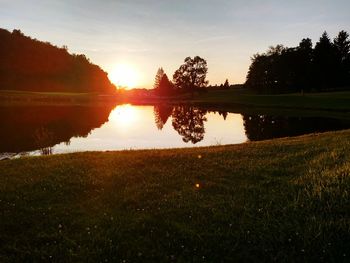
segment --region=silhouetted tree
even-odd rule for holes
[[[155,121],[156,125],[159,130],[162,130],[168,119],[171,115],[173,110],[173,107],[172,106],[164,105],[157,105],[155,106],[154,107],[154,111]]]
[[[251,88],[264,93],[276,93],[281,91],[281,87],[285,86],[287,82],[287,77],[283,70],[286,66],[285,60],[282,56],[282,54],[287,54],[288,50],[281,45],[277,45],[276,47],[270,47],[266,53],[262,54],[257,54],[252,57],[252,63],[249,69],[247,77],[246,85]]]
[[[206,112],[197,108],[193,107],[183,106],[177,106],[179,107],[174,107],[172,115],[172,124],[174,129],[181,135],[184,142],[191,142],[194,144],[202,140],[203,140],[205,131],[204,126],[204,122],[207,121],[205,116]]]
[[[180,66],[178,70],[176,70],[173,76],[173,80],[176,88],[187,92],[191,92],[192,94],[196,91],[206,87],[208,83],[206,80],[206,76],[208,69],[206,60],[198,56],[193,58],[189,57],[185,58],[184,64]]]
[[[251,59],[251,64],[248,71],[245,85],[249,88],[254,90],[258,92],[262,92],[266,90],[267,90],[268,82],[268,76],[267,78],[268,72],[268,56],[267,56],[263,54],[255,54]]]
[[[339,85],[345,85],[350,83],[350,45],[349,34],[345,31],[340,31],[338,35],[334,40],[334,44],[336,55],[337,63],[338,65],[337,70],[338,68]]]
[[[283,52],[287,49],[281,44],[279,44],[275,46],[270,46],[266,53],[269,56],[274,56],[274,55],[278,56],[283,54]]]
[[[174,86],[169,80],[166,74],[164,73],[160,81],[157,89],[155,89],[156,94],[163,96],[169,96],[174,94]]]
[[[310,90],[312,83],[312,65],[313,49],[312,40],[309,38],[304,38],[299,44],[298,48],[296,49],[297,53],[297,59],[295,67],[296,73],[296,77],[295,84],[300,87],[301,91],[310,91]]]
[[[229,89],[230,85],[229,84],[228,79],[226,79],[223,85],[224,90],[225,89]]]
[[[335,49],[331,42],[327,32],[324,32],[318,42],[316,43],[314,52],[313,63],[314,72],[315,72],[314,76],[314,80],[316,85],[323,89],[331,87],[334,83],[336,79],[336,73],[337,69],[335,53]]]
[[[155,78],[154,86],[153,87],[155,90],[158,89],[162,78],[165,73],[162,67],[160,67],[157,71]]]

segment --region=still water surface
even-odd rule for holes
[[[311,133],[350,128],[350,122],[346,120],[319,118],[297,118],[260,115],[251,115],[218,111],[209,111],[195,107],[181,106],[172,107],[163,105],[153,106],[110,105],[108,106],[44,106],[22,107],[0,107],[0,118],[4,121],[0,133],[2,140],[0,147],[0,155],[4,156],[10,153],[35,154],[47,154],[83,151],[99,151],[129,149],[141,149],[168,148],[235,144],[244,142]]]

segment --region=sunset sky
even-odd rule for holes
[[[162,66],[170,79],[185,57],[199,55],[207,60],[209,69],[208,78],[211,84],[221,84],[227,77],[231,83],[243,83],[250,63],[250,57],[257,52],[264,52],[270,45],[283,44],[287,46],[296,46],[302,38],[309,37],[316,42],[325,29],[332,38],[341,30],[350,31],[350,0],[272,0],[268,1],[254,0],[157,0],[127,0],[123,1],[113,0],[69,0],[0,0],[0,27],[10,30],[19,29],[26,35],[60,46],[67,45],[70,52],[84,54],[93,62],[111,74],[120,67],[128,68],[130,77],[135,78],[134,85],[140,87],[151,88],[157,68]]]

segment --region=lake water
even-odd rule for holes
[[[235,144],[251,141],[306,134],[311,133],[350,128],[350,121],[346,120],[319,118],[307,118],[241,114],[222,111],[210,111],[193,107],[178,106],[174,107],[163,105],[154,106],[107,105],[103,106],[47,106],[15,107],[0,107],[0,117],[2,121],[0,132],[1,139],[0,153],[2,157],[15,154],[45,154],[64,153],[82,151],[102,151],[111,150],[169,148]]]

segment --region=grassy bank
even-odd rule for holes
[[[194,103],[206,105],[231,105],[255,107],[281,108],[288,109],[306,109],[313,110],[336,111],[343,111],[350,112],[350,92],[335,92],[315,93],[295,94],[271,95],[264,95],[248,94],[240,91],[230,90],[219,90],[217,91],[210,91],[199,96],[192,100]]]
[[[182,104],[190,104],[203,107],[219,107],[222,109],[232,110],[249,109],[261,110],[272,109],[288,111],[293,110],[306,111],[304,110],[336,112],[344,112],[348,113],[350,110],[350,91],[299,94],[301,93],[274,95],[265,95],[253,94],[247,90],[241,89],[237,90],[233,89],[227,90],[210,90],[205,93],[197,94],[193,97],[189,94],[182,94],[181,96],[173,97],[154,97],[130,96],[126,95],[122,100],[137,104],[154,104],[159,103]]]
[[[142,105],[163,103],[176,104],[192,104],[204,107],[217,107],[230,110],[249,109],[264,109],[301,110],[326,111],[333,111],[347,113],[350,111],[350,92],[333,92],[317,93],[295,94],[273,95],[261,95],[251,94],[246,91],[230,89],[231,90],[214,90],[194,96],[193,98],[188,94],[183,94],[177,97],[172,97],[166,98],[142,95],[136,95],[132,92],[117,93],[113,95],[104,95],[92,93],[64,93],[32,92],[0,91],[0,105],[29,104],[66,104],[81,104],[101,102],[105,102],[142,104]]]
[[[350,131],[345,131],[238,145],[188,149],[81,153],[42,157],[33,157],[0,161],[0,262],[12,261],[91,262],[175,262],[266,261],[308,261],[343,262],[349,261],[350,229]]]
[[[45,105],[94,105],[104,103],[117,103],[117,97],[110,95],[102,95],[95,93],[80,93],[58,92],[42,92],[8,91],[0,91],[0,106],[22,106]]]

